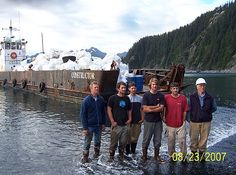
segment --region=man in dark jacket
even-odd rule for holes
[[[206,83],[205,79],[199,77],[196,81],[196,88],[197,90],[194,94],[190,95],[190,139],[191,143],[190,148],[195,157],[195,161],[200,161],[204,160],[204,153],[206,150],[207,146],[207,142],[211,126],[212,114],[214,112],[217,110],[216,104],[214,99],[211,95],[206,92]]]
[[[98,82],[94,81],[90,84],[90,88],[91,94],[86,97],[82,102],[81,107],[80,116],[83,128],[84,140],[83,156],[82,163],[84,163],[88,162],[89,152],[91,142],[94,134],[94,158],[98,158],[100,152],[101,138],[101,133],[105,128],[105,119],[106,121],[105,114],[105,103],[103,98],[99,94],[99,87]]]

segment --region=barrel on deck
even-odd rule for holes
[[[136,84],[137,92],[139,92],[143,91],[144,77],[143,75],[133,75],[135,76],[130,76],[126,78],[127,80],[127,84],[131,82],[134,82]]]
[[[143,75],[137,75],[135,76],[135,80],[137,91],[138,92],[139,92],[143,91],[144,77]]]

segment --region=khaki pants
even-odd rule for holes
[[[191,151],[195,152],[199,150],[201,152],[205,152],[207,148],[207,142],[211,126],[211,122],[204,122],[200,123],[190,122],[190,140],[191,144],[190,147]]]
[[[177,134],[180,149],[183,154],[185,155],[187,151],[186,140],[186,132],[185,121],[182,126],[177,128],[175,128],[167,126],[168,136],[168,152],[170,156],[175,152],[175,144],[176,136]]]
[[[118,141],[119,143],[119,149],[124,150],[125,146],[126,147],[128,139],[128,127],[126,126],[115,126],[117,127],[112,127],[111,134],[110,151],[115,151],[118,145]]]
[[[129,143],[137,143],[138,141],[139,136],[141,132],[141,124],[131,124],[129,129],[129,133],[130,137]]]

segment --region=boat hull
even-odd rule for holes
[[[106,99],[108,99],[110,95],[114,94],[116,91],[116,85],[119,74],[119,70],[102,71],[104,70],[64,70],[42,71],[34,71],[30,70],[28,71],[13,71],[15,72],[10,71],[0,72],[0,84],[3,86],[8,86],[16,88],[21,88],[25,90],[31,91],[35,93],[56,98],[79,103],[82,97],[83,98],[90,93],[89,88],[89,84],[93,81],[97,81],[100,85],[100,94]]]

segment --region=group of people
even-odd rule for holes
[[[197,79],[196,84],[196,92],[190,95],[189,102],[183,94],[180,94],[180,88],[178,83],[174,82],[170,84],[170,94],[164,95],[158,91],[158,80],[155,78],[151,78],[149,82],[149,91],[145,92],[143,96],[136,94],[136,86],[134,82],[130,82],[128,85],[129,95],[126,95],[127,89],[126,83],[122,82],[118,82],[116,88],[118,92],[110,97],[106,106],[103,97],[99,95],[99,84],[94,80],[90,85],[91,94],[86,97],[82,102],[80,116],[83,128],[84,140],[83,155],[82,162],[84,163],[89,161],[89,151],[91,142],[94,134],[94,159],[98,158],[100,154],[101,138],[101,132],[105,129],[106,117],[106,111],[111,124],[111,138],[109,150],[109,160],[110,162],[114,160],[115,151],[118,149],[119,154],[118,158],[122,161],[124,158],[124,154],[135,154],[137,144],[141,130],[142,123],[144,124],[142,146],[142,161],[146,162],[148,158],[148,149],[151,139],[153,139],[154,153],[154,159],[161,163],[165,162],[160,155],[160,151],[163,127],[163,122],[166,123],[168,136],[168,152],[172,160],[174,153],[176,153],[175,145],[176,135],[178,139],[181,154],[182,153],[185,157],[187,153],[186,136],[186,121],[190,122],[190,148],[192,153],[198,153],[199,155],[203,155],[207,148],[207,142],[211,126],[212,114],[216,109],[216,104],[214,98],[206,92],[206,81],[202,78]]]

